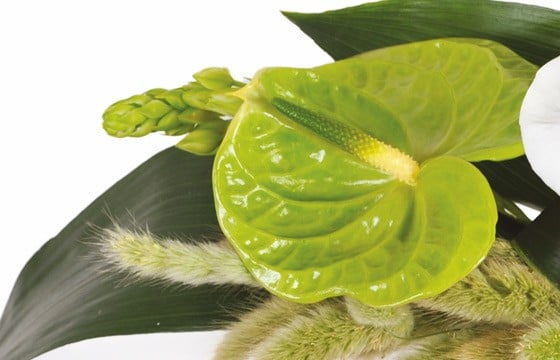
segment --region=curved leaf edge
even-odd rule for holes
[[[158,332],[213,330],[223,328],[243,312],[251,309],[267,296],[267,292],[238,286],[209,286],[186,287],[163,285],[149,281],[132,281],[122,274],[110,274],[95,252],[98,248],[92,245],[92,236],[96,228],[111,228],[116,223],[125,228],[149,228],[151,233],[164,237],[180,238],[190,242],[216,232],[217,224],[213,202],[210,176],[212,164],[212,158],[195,156],[174,148],[170,148],[157,154],[119,181],[87,207],[56,236],[41,247],[25,266],[17,280],[0,321],[0,358],[7,360],[30,359],[59,346],[93,337]]]

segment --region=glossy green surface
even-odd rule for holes
[[[284,13],[287,17],[329,54],[335,59],[342,59],[370,50],[398,44],[452,36],[485,38],[498,41],[536,65],[543,65],[560,54],[560,10],[518,3],[487,0],[385,0],[355,7],[314,14]],[[546,186],[532,170],[525,156],[500,162],[484,161],[475,164],[488,180],[494,192],[507,202],[515,201],[540,210],[551,206],[558,201],[558,195]],[[516,247],[523,257],[531,259],[531,264],[556,284],[560,284],[560,277],[551,260],[560,248],[560,244],[543,238],[550,229],[548,223],[539,221],[531,224],[530,229]],[[525,227],[527,222],[502,208],[497,226],[498,236],[513,240]]]
[[[349,295],[371,305],[391,305],[437,294],[465,276],[483,259],[495,238],[496,206],[486,179],[465,160],[500,159],[515,157],[523,153],[516,118],[522,98],[536,68],[502,46],[488,41],[447,39],[430,41],[374,51],[346,60],[312,69],[272,68],[259,72],[244,94],[245,102],[231,124],[216,157],[213,177],[218,216],[222,229],[241,255],[246,265],[268,290],[280,296],[301,302],[315,302],[330,296]],[[413,185],[397,180],[393,174],[374,167],[330,140],[326,130],[306,128],[296,116],[288,116],[272,104],[281,99],[333,121],[369,134],[411,156],[421,166]]]
[[[111,226],[111,220],[105,215],[107,211],[121,220],[128,219],[130,211],[141,226],[149,226],[153,232],[165,236],[207,234],[214,215],[209,180],[212,159],[195,157],[176,150],[167,150],[164,155],[152,159],[150,167],[140,170],[153,181],[153,185],[136,171],[96,202],[97,206],[84,212],[36,255],[21,273],[0,325],[0,354],[2,359],[29,359],[47,350],[77,340],[106,335],[146,332],[199,330],[213,328],[234,313],[230,307],[248,309],[246,293],[221,287],[187,289],[179,292],[174,288],[161,289],[150,284],[131,287],[115,286],[110,278],[98,285],[98,268],[84,261],[86,241],[80,241],[80,233],[89,238],[88,225]],[[388,0],[358,7],[318,14],[286,14],[295,23],[335,59],[344,58],[374,48],[444,36],[474,36],[499,40],[536,64],[543,64],[560,53],[560,11],[514,3],[478,0],[416,0],[412,1]],[[482,169],[492,181],[494,189],[506,197],[541,207],[551,206],[555,194],[545,188],[535,175],[527,177],[530,168],[527,161],[519,158],[508,162],[486,163]],[[530,237],[527,244],[536,248],[541,242],[539,237]],[[90,309],[97,303],[105,310],[101,315]],[[83,277],[92,276],[92,281],[84,284]],[[551,250],[544,248],[539,257]],[[163,192],[154,194],[154,186]],[[208,300],[216,296],[220,301]],[[167,320],[156,326],[162,318]],[[201,171],[191,168],[200,166]]]

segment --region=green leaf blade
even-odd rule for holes
[[[501,43],[536,65],[542,65],[557,55],[560,47],[560,39],[557,35],[560,31],[560,12],[542,7],[514,3],[485,0],[387,0],[318,14],[308,14],[285,12],[284,15],[315,41],[322,48],[335,59],[342,59],[374,49],[412,42],[445,37],[463,37],[488,39]]]
[[[92,242],[96,229],[113,227],[115,221],[125,228],[149,228],[152,233],[161,236],[193,240],[217,229],[210,179],[212,159],[192,156],[176,149],[169,149],[155,156],[115,185],[87,208],[58,235],[36,253],[20,274],[0,322],[0,358],[8,360],[30,359],[53,348],[84,339],[102,336],[169,331],[197,331],[221,328],[228,321],[232,321],[235,309],[243,311],[261,295],[242,287],[223,288],[219,290],[216,286],[199,286],[186,289],[165,287],[139,282],[130,283],[125,276],[109,274]]]
[[[526,261],[540,270],[553,283],[560,288],[560,248],[559,244],[560,234],[560,227],[558,220],[560,217],[560,199],[557,199],[555,203],[548,207],[530,224],[525,227],[515,238],[514,245],[521,249]]]

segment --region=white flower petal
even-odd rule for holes
[[[557,57],[543,66],[538,72],[526,95],[521,108],[520,121],[521,132],[526,155],[533,169],[549,187],[553,189],[556,193],[560,194],[560,57]]]

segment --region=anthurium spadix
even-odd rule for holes
[[[214,162],[213,182],[218,218],[223,231],[255,278],[272,293],[291,300],[307,303],[345,294],[373,306],[393,305],[438,294],[468,274],[484,257],[494,241],[497,212],[493,196],[487,181],[469,161],[508,159],[523,154],[517,115],[523,98],[537,68],[501,45],[491,41],[471,39],[440,39],[386,48],[311,69],[273,68],[261,70],[250,83],[234,93],[244,100],[227,130]]]

